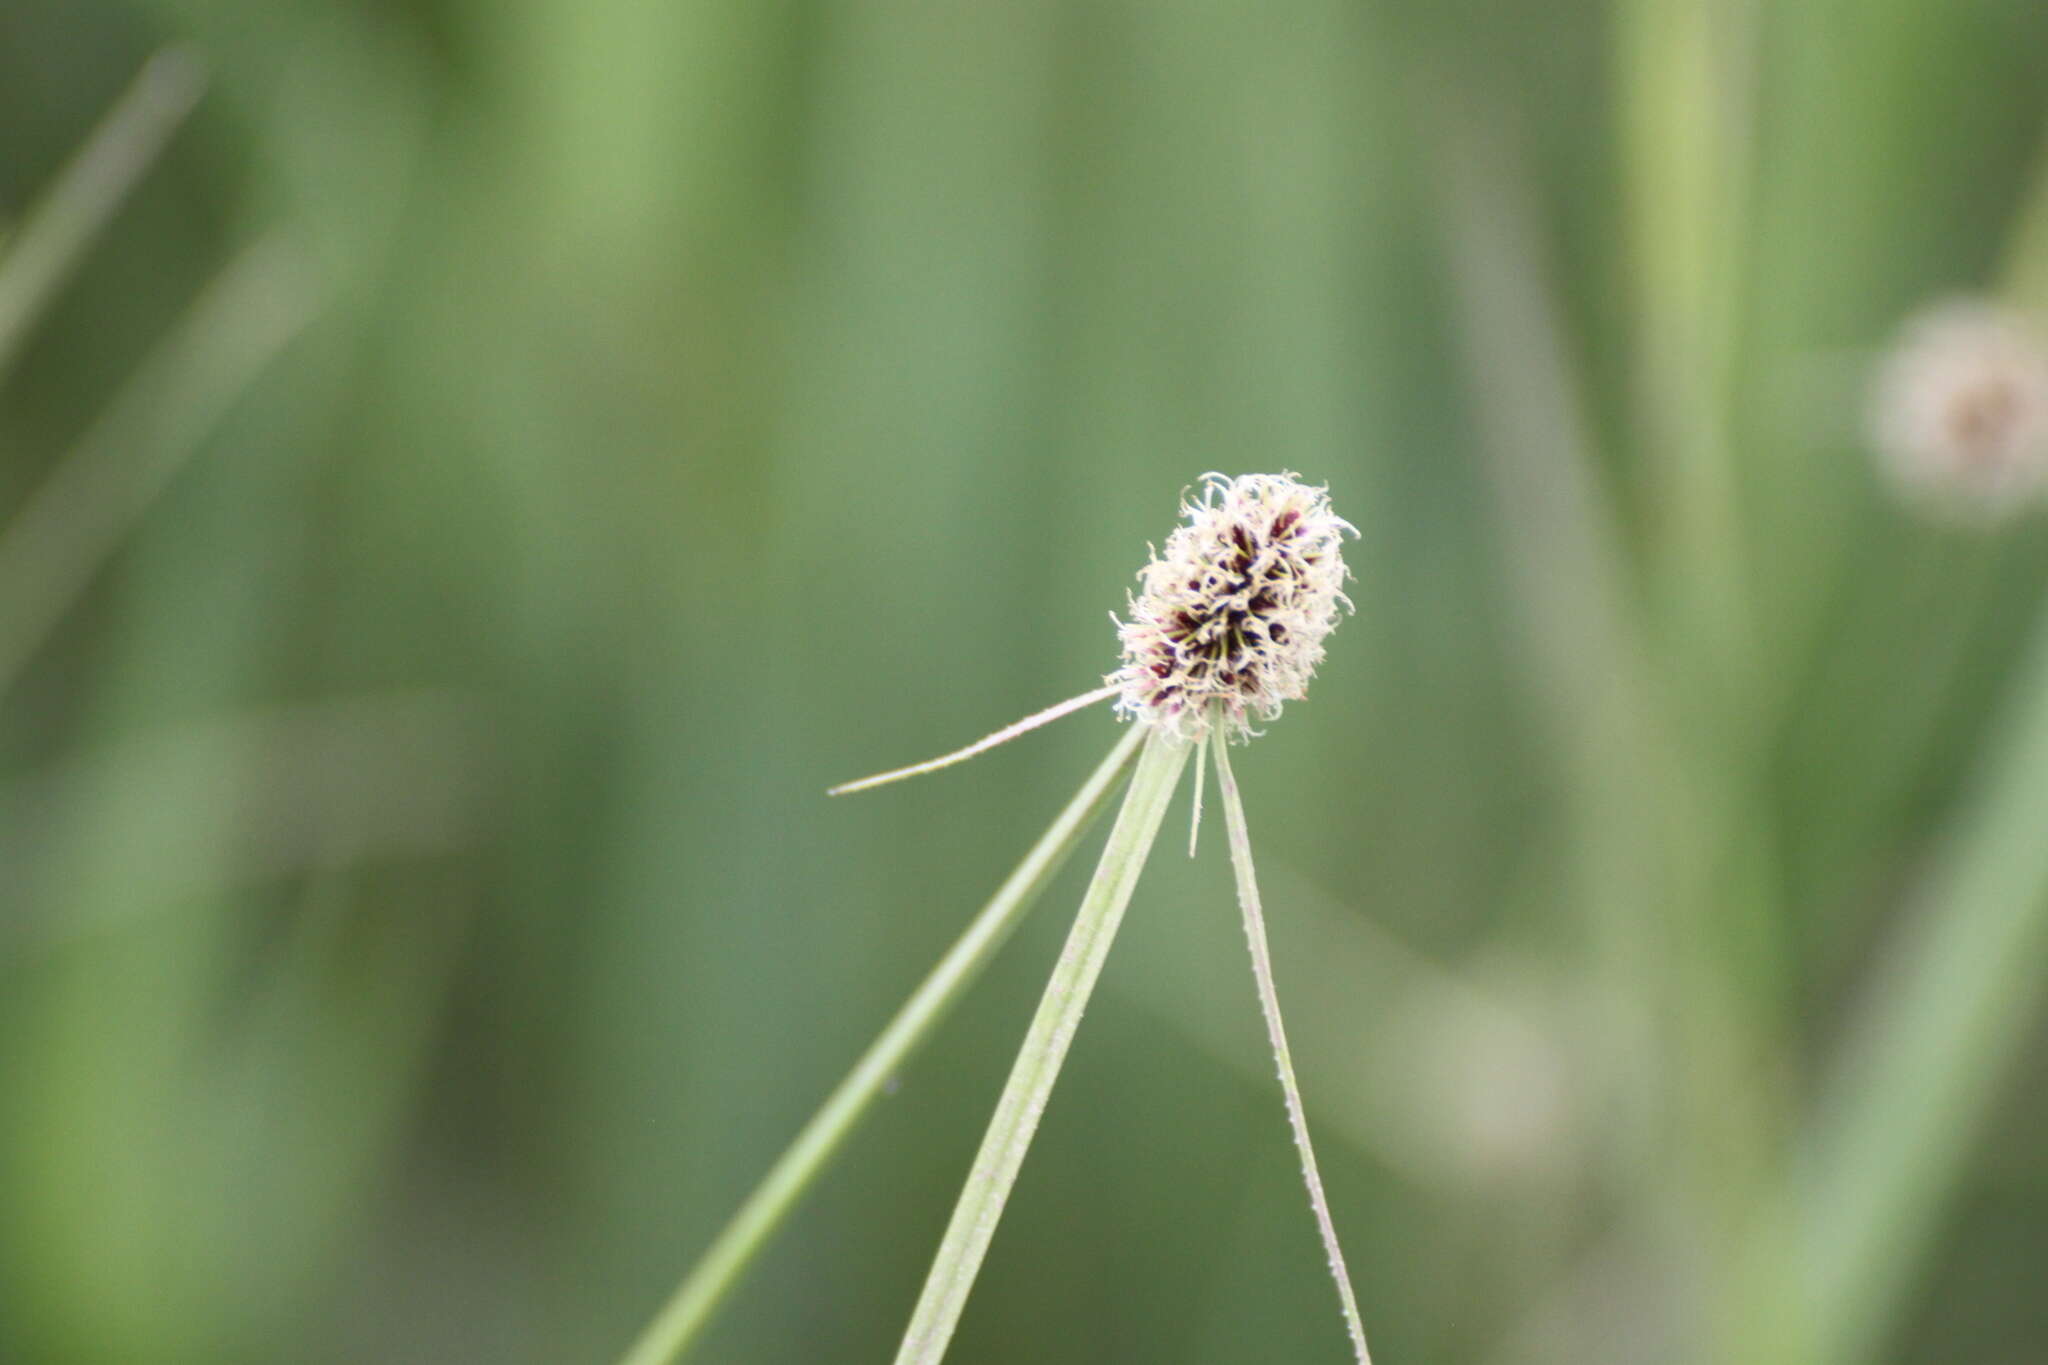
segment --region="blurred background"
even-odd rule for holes
[[[1302,1080],[1374,1351],[1384,1362],[2038,1362],[2048,1339],[2048,646],[2038,621],[2048,539],[2034,505],[1947,519],[1896,496],[1866,438],[1867,377],[1906,317],[1955,293],[2048,302],[2048,10],[2030,0],[1277,0],[1269,4],[890,0],[4,0],[0,28],[0,1354],[8,1362],[612,1361],[781,1149],[1115,738],[1099,711],[920,783],[830,803],[827,784],[936,753],[1093,684],[1116,660],[1109,613],[1202,471],[1299,470],[1356,525],[1354,601],[1312,696],[1239,759]],[[1170,817],[954,1346],[966,1362],[1336,1362],[1347,1358],[1260,1029],[1219,828],[1183,858]],[[871,1361],[891,1354],[1094,854],[1092,841],[771,1246],[692,1357],[707,1362]]]

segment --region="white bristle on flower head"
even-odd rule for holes
[[[1143,589],[1130,597],[1129,619],[1117,621],[1125,662],[1104,681],[1118,689],[1117,711],[1188,740],[1205,740],[1216,726],[1227,740],[1252,736],[1251,719],[1269,723],[1280,715],[1284,703],[1303,697],[1341,610],[1352,606],[1341,589],[1348,575],[1340,553],[1342,536],[1357,530],[1332,512],[1325,488],[1303,484],[1292,473],[1229,476],[1205,474],[1199,497],[1182,503],[1185,520],[1138,575]]]
[[[1878,374],[1873,397],[1872,434],[1888,472],[1903,493],[1941,513],[1988,518],[2007,511],[2048,489],[2048,344],[2024,316],[1986,301],[1960,299],[1937,304],[1910,320]]]

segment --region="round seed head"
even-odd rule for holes
[[[1878,374],[1873,399],[1872,434],[1888,473],[1903,493],[1930,510],[1953,517],[1987,520],[2011,511],[2048,488],[2048,346],[2024,317],[1987,302],[1960,300],[1937,305],[1909,321]]]
[[[1227,739],[1242,740],[1252,735],[1251,718],[1269,722],[1280,715],[1283,703],[1301,698],[1324,653],[1323,641],[1349,603],[1341,588],[1348,575],[1340,554],[1341,537],[1356,530],[1331,511],[1326,491],[1285,474],[1205,475],[1199,496],[1181,506],[1185,520],[1138,575],[1142,589],[1130,597],[1128,621],[1117,621],[1125,661],[1104,680],[1120,689],[1117,711],[1190,740],[1203,739],[1217,723]]]

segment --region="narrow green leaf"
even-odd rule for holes
[[[899,1351],[896,1365],[933,1365],[942,1360],[1125,909],[1162,822],[1191,746],[1152,730],[1120,812],[967,1179]]]
[[[1133,725],[908,1000],[734,1215],[621,1361],[621,1365],[664,1365],[681,1357],[700,1334],[756,1256],[860,1122],[875,1098],[926,1038],[1005,941],[1097,817],[1137,751],[1144,729]]]

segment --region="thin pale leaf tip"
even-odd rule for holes
[[[1064,701],[1003,728],[959,750],[927,761],[828,788],[827,796],[838,796],[872,788],[955,765],[1073,712],[1108,699],[1120,690],[1117,685],[1109,685]]]

